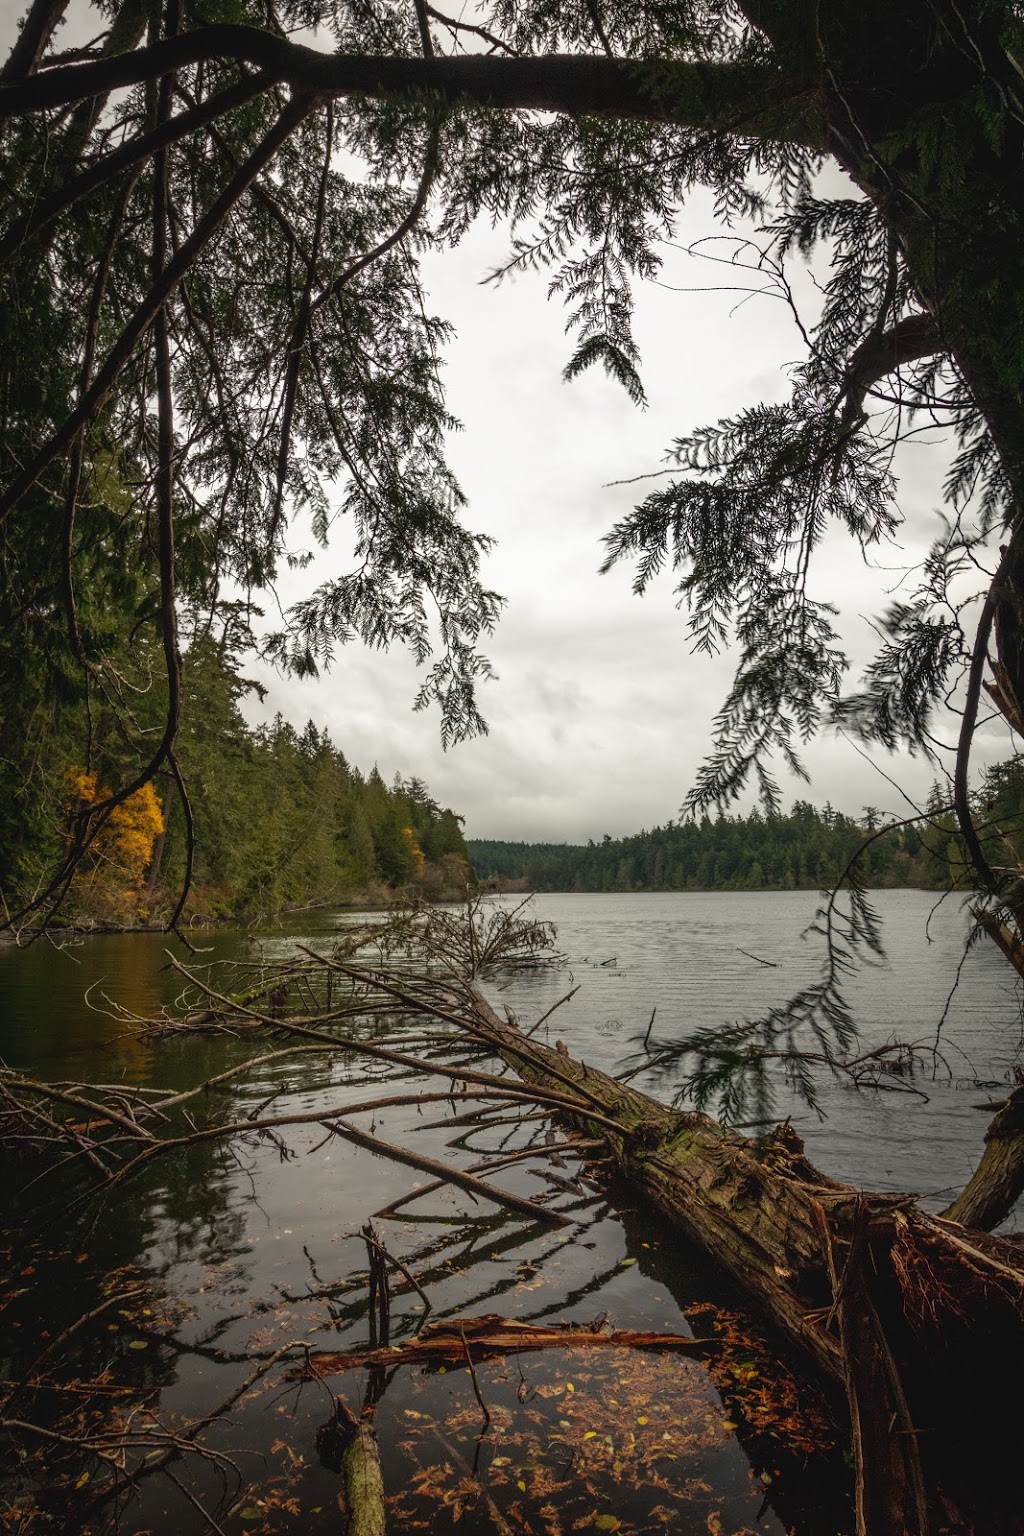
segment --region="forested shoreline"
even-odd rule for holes
[[[430,899],[459,898],[473,878],[456,812],[439,806],[415,775],[386,784],[375,766],[365,775],[312,720],[299,732],[279,715],[269,723],[249,726],[240,707],[245,696],[260,689],[244,677],[231,647],[208,638],[195,640],[186,656],[177,756],[194,825],[194,864],[186,917],[194,921],[259,916],[301,906],[335,904],[385,905],[400,891]],[[22,714],[19,731],[5,731],[0,761],[0,891],[10,912],[36,898],[66,849],[74,816],[130,779],[144,742],[164,706],[160,686],[152,682],[145,651],[138,651],[126,676],[135,688],[136,739],[126,739],[101,701],[92,707],[90,751],[84,762],[79,750],[85,700],[51,695]],[[184,802],[166,770],[118,806],[81,861],[60,913],[60,922],[88,926],[137,926],[165,922],[183,886],[188,852]]]
[[[854,865],[866,886],[942,889],[964,883],[966,865],[954,821],[936,789],[927,814],[914,824],[890,826],[875,807],[866,806],[859,818],[797,799],[787,815],[766,815],[756,807],[750,814],[672,821],[628,837],[579,844],[467,839],[467,849],[477,878],[495,888],[561,892],[599,892],[818,889],[836,886]],[[1004,826],[1015,824],[1024,803],[1024,785],[1015,760],[988,772],[980,794],[992,821]]]

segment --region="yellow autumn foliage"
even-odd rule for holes
[[[161,805],[152,783],[147,783],[114,809],[106,823],[90,846],[86,861],[75,882],[77,894],[91,904],[135,912],[153,855],[154,846],[165,825]],[[96,776],[82,769],[72,769],[69,777],[73,810],[99,803],[109,797],[111,790],[98,784]]]
[[[417,874],[422,872],[425,862],[425,857],[417,840],[414,829],[410,827],[404,827],[401,832],[409,847],[410,852],[414,860]]]

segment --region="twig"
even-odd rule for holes
[[[484,1421],[482,1433],[486,1433],[491,1421],[491,1416],[480,1390],[464,1327],[459,1328],[474,1394],[482,1412]]]
[[[737,951],[746,957],[765,967],[778,968],[778,962],[771,962],[755,955],[743,949],[739,946],[736,946]]]
[[[418,1333],[432,1308],[432,1304],[427,1293],[411,1271],[407,1268],[403,1262],[385,1248],[368,1223],[364,1230],[367,1243],[372,1243],[381,1256],[396,1267],[422,1299],[424,1306],[424,1312],[417,1324],[415,1332]]]

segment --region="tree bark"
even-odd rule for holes
[[[361,1420],[355,1428],[343,1454],[342,1463],[348,1512],[347,1536],[385,1536],[386,1524],[386,1508],[379,1449],[375,1433],[368,1423]]]
[[[985,1149],[981,1160],[971,1179],[959,1196],[943,1213],[945,1218],[973,1229],[989,1231],[1006,1218],[1024,1192],[1024,1086],[1015,1088],[991,1122],[985,1137]]]
[[[427,91],[446,101],[513,110],[537,110],[677,124],[825,148],[812,94],[771,64],[705,63],[672,59],[641,61],[582,54],[502,58],[479,54],[425,58],[323,52],[253,26],[213,23],[145,47],[131,47],[101,60],[53,67],[37,76],[0,87],[0,120],[20,113],[41,111],[122,89],[207,60],[237,60],[266,71],[295,90],[333,96],[406,97]]]
[[[478,991],[474,993],[475,1017],[498,1053],[527,1083],[574,1082],[621,1127],[621,1135],[587,1121],[585,1108],[573,1119],[590,1134],[602,1135],[626,1177],[656,1208],[717,1262],[786,1340],[847,1392],[857,1464],[857,1529],[860,1536],[925,1536],[960,1518],[965,1531],[1020,1532],[1020,1496],[1010,1472],[1017,1456],[998,1386],[1024,1367],[1024,1263],[1018,1246],[921,1211],[912,1195],[864,1194],[824,1176],[805,1158],[799,1137],[786,1123],[757,1141],[721,1127],[704,1114],[672,1111],[641,1092],[522,1034],[497,1016]]]

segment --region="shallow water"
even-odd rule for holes
[[[320,1125],[291,1131],[284,1146],[251,1137],[156,1164],[107,1207],[89,1211],[52,1257],[52,1232],[21,1251],[0,1325],[12,1368],[36,1347],[41,1321],[52,1332],[94,1300],[111,1266],[144,1278],[161,1298],[148,1320],[130,1307],[115,1309],[78,1366],[153,1389],[147,1411],[166,1418],[207,1412],[240,1381],[254,1360],[293,1340],[337,1351],[367,1342],[365,1251],[358,1229],[370,1214],[424,1182],[414,1171],[325,1137]],[[620,1529],[782,1533],[841,1530],[843,1489],[803,1472],[803,1453],[769,1436],[749,1397],[737,1401],[727,1370],[650,1358],[642,1380],[613,1360],[578,1362],[549,1355],[480,1368],[480,1382],[495,1419],[483,1441],[468,1372],[400,1372],[390,1380],[377,1411],[386,1478],[402,1529],[425,1523],[471,1532],[496,1529],[489,1498],[516,1529]],[[522,974],[492,995],[526,1020],[537,1018],[575,982],[582,990],[544,1026],[588,1062],[614,1069],[635,1046],[656,1007],[655,1035],[662,1040],[706,1021],[759,1013],[817,974],[818,952],[799,936],[816,903],[804,893],[540,896],[536,915],[556,922],[569,969]],[[606,1312],[615,1326],[706,1332],[708,1302],[732,1308],[727,1287],[687,1245],[633,1208],[630,1192],[575,1179],[581,1166],[570,1159],[559,1186],[546,1181],[544,1163],[517,1163],[494,1177],[509,1190],[545,1198],[574,1218],[573,1228],[551,1231],[449,1192],[421,1199],[378,1227],[390,1248],[413,1265],[437,1312],[588,1319]],[[1016,992],[994,948],[970,954],[941,1032],[952,1074],[915,1082],[928,1099],[824,1085],[825,1124],[787,1102],[823,1169],[871,1189],[915,1188],[937,1206],[963,1181],[979,1151],[986,1118],[971,1106],[990,1095],[974,1081],[1001,1082],[1016,1065],[1021,1019]],[[46,946],[0,951],[0,1055],[46,1078],[83,1077],[188,1086],[238,1060],[245,1046],[216,1037],[146,1045],[102,1011],[104,994],[145,1016],[181,989],[158,935],[92,938],[61,953]],[[238,1468],[243,1492],[221,1524],[226,1532],[336,1531],[338,1479],[321,1433],[332,1406],[327,1388],[276,1383],[241,1404],[212,1437]],[[934,1036],[961,953],[967,921],[949,902],[923,927],[934,900],[921,892],[880,892],[890,958],[852,984],[864,1042]],[[217,1108],[238,1120],[276,1093],[275,1110],[326,1109],[365,1096],[365,1072],[342,1056],[259,1068],[222,1095]],[[466,1163],[493,1149],[523,1147],[538,1125],[478,1130],[453,1154],[445,1104],[422,1104],[358,1122],[385,1138]],[[217,933],[203,958],[274,956],[300,941],[323,947],[351,915],[298,917],[268,934]],[[204,1523],[186,1497],[165,1479],[152,1479],[123,1517],[126,1531],[199,1532]],[[393,1337],[408,1335],[423,1313],[417,1293],[399,1286],[393,1306]],[[353,1371],[331,1384],[357,1409],[367,1374]],[[213,1496],[218,1477],[200,1468],[191,1492]],[[382,1024],[391,1037],[420,1025]]]

